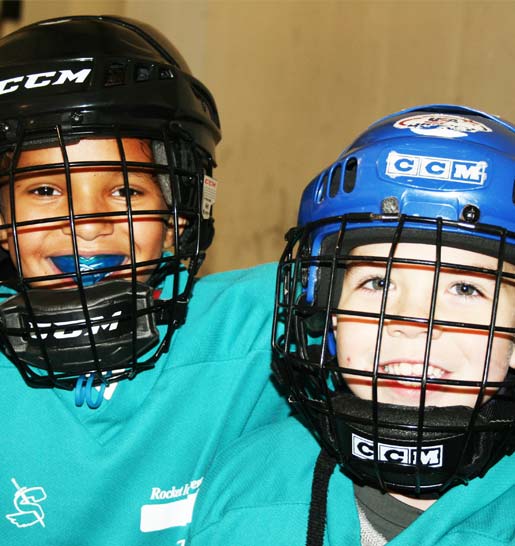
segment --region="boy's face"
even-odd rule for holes
[[[481,382],[484,376],[488,341],[488,330],[474,330],[465,326],[451,326],[433,325],[427,378]],[[436,320],[485,325],[490,325],[495,286],[495,275],[442,267],[438,282],[435,316]],[[427,325],[419,322],[385,319],[379,351],[379,373],[421,378],[428,333]],[[395,263],[392,268],[386,307],[386,314],[422,319],[428,319],[434,279],[434,267],[427,265],[401,264]],[[339,366],[372,373],[378,332],[378,319],[336,314],[333,318]],[[346,310],[374,313],[379,313],[383,294],[385,263],[351,262],[348,265],[338,308]],[[474,406],[479,392],[479,386],[470,386],[427,384],[425,406]],[[378,402],[411,406],[419,405],[421,392],[419,383],[384,378],[378,380]],[[515,367],[512,334],[495,332],[493,341],[487,381],[503,381],[509,367]],[[497,259],[475,252],[443,247],[441,262],[487,268],[493,270],[497,268]],[[513,281],[504,280],[499,294],[496,327],[515,328],[515,285]],[[424,260],[435,260],[435,246],[423,244],[400,243],[394,257]],[[359,398],[372,399],[372,378],[345,374],[346,383]],[[382,243],[361,246],[354,249],[351,254],[355,256],[387,256],[391,245]],[[485,390],[484,402],[496,389],[491,387]],[[515,266],[506,263],[504,271],[515,272]]]
[[[59,274],[59,256],[73,256],[72,229],[68,220],[17,227],[17,235],[24,278]],[[64,169],[56,169],[18,174],[14,186],[16,223],[70,215]],[[127,211],[123,173],[119,167],[98,166],[94,167],[72,167],[71,174],[74,215]],[[75,231],[79,254],[86,262],[96,256],[115,256],[115,262],[121,261],[121,265],[130,263],[131,249],[129,224],[127,215],[75,220]],[[163,249],[170,247],[173,241],[173,231],[163,214],[133,215],[134,251],[137,262],[156,259],[161,256]],[[167,210],[155,173],[140,168],[129,171],[129,193],[133,210]],[[67,146],[68,161],[121,161],[116,139],[84,139]],[[51,163],[62,163],[63,159],[59,147],[22,151],[18,164],[19,168]],[[126,161],[152,162],[152,153],[147,142],[137,139],[123,139]],[[4,181],[0,189],[1,223],[8,223],[12,219],[9,196],[9,184]],[[2,247],[10,253],[13,263],[17,263],[12,228],[0,232]],[[70,279],[34,282],[31,286],[70,287],[76,284]],[[138,268],[138,281],[147,281],[156,265]],[[130,269],[112,274],[109,278],[130,278]]]

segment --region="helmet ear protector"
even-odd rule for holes
[[[515,338],[515,328],[495,324],[498,294],[502,283],[514,283],[515,276],[505,264],[515,264],[515,129],[502,120],[474,110],[448,105],[430,105],[400,112],[375,123],[305,189],[301,202],[298,226],[288,232],[286,248],[279,264],[273,339],[274,369],[289,392],[289,399],[303,415],[312,433],[354,481],[384,490],[426,498],[435,498],[451,487],[485,474],[499,459],[515,450],[515,377],[511,368],[502,382],[487,381],[491,355],[485,354],[483,381],[456,380],[434,377],[429,374],[433,328],[461,329],[484,332],[491,348],[495,334]],[[413,321],[413,317],[393,316],[387,312],[388,289],[384,290],[380,310],[367,314],[338,306],[346,271],[353,261],[380,263],[385,272],[384,286],[389,286],[389,275],[400,264],[419,266],[421,259],[400,259],[395,250],[401,243],[419,243],[435,246],[435,259],[422,263],[433,271],[435,288],[442,269],[484,275],[495,283],[496,295],[488,325],[470,323],[465,316],[460,323],[444,323],[436,316],[436,287],[426,324],[426,351],[421,376],[397,376],[380,368],[383,326],[389,321]],[[377,321],[377,338],[369,340],[376,354],[371,372],[345,368],[338,364],[332,323],[334,315]],[[459,406],[433,407],[424,403],[430,385],[448,388],[477,389],[475,407]],[[385,380],[415,384],[421,395],[416,405],[397,405],[379,402],[378,389]],[[441,249],[445,247],[464,249],[496,258],[497,268],[488,270],[442,261]],[[359,399],[347,385],[347,378],[361,376],[373,386],[371,400]],[[388,242],[390,250],[387,256],[371,256],[364,245]]]
[[[75,16],[44,21],[30,25],[0,39],[0,158],[0,179],[10,186],[10,211],[15,211],[14,181],[27,173],[59,172],[65,177],[69,211],[65,217],[20,220],[14,215],[0,229],[11,233],[18,269],[4,258],[0,275],[0,291],[5,301],[0,306],[0,346],[30,386],[72,389],[89,378],[91,386],[133,377],[152,366],[168,350],[173,333],[184,321],[195,278],[214,236],[213,206],[217,182],[212,178],[216,147],[221,137],[217,106],[208,89],[195,78],[177,49],[150,26],[127,19],[107,16]],[[97,256],[81,255],[76,231],[80,221],[101,222],[107,213],[79,214],[74,208],[72,180],[80,169],[113,169],[122,173],[125,195],[130,195],[129,179],[133,172],[151,173],[160,187],[166,206],[161,210],[138,210],[127,196],[126,209],[116,213],[116,221],[127,223],[130,240],[126,259],[103,252]],[[55,257],[56,273],[43,278],[24,275],[19,235],[24,228],[43,230],[56,221],[69,223],[71,234],[71,253]],[[171,249],[155,259],[138,263],[135,249],[134,226],[140,216],[162,218],[173,229]],[[106,139],[116,143],[120,158],[106,161],[94,157],[71,161],[69,147],[86,139]],[[18,160],[24,151],[43,148],[58,148],[61,158],[57,163],[22,166]],[[127,156],[126,143],[133,138],[149,144],[149,161],[136,161]],[[39,288],[39,283],[58,283],[74,279],[75,288]],[[147,281],[140,281],[140,270],[153,270]]]

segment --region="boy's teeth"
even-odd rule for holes
[[[402,362],[398,363],[388,364],[383,367],[385,373],[392,374],[392,375],[421,377],[423,372],[423,364],[413,364]],[[430,378],[439,378],[443,376],[444,372],[442,369],[429,365],[427,375]]]

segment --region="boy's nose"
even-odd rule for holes
[[[407,319],[408,320],[387,320],[385,328],[389,335],[393,337],[398,337],[415,338],[421,336],[428,337],[430,327],[425,320],[425,322],[419,322]],[[436,339],[441,335],[441,331],[438,327],[432,326],[431,329],[431,338]]]
[[[441,334],[441,329],[429,324],[431,294],[412,293],[417,291],[415,290],[391,304],[387,305],[387,315],[396,315],[400,319],[387,319],[385,322],[385,327],[388,334],[394,337],[398,337],[403,336],[407,338],[415,338],[421,336],[429,336],[434,339],[438,338]]]
[[[63,226],[63,232],[68,235],[75,233],[78,238],[88,241],[92,241],[98,237],[110,235],[114,232],[114,223],[116,219],[111,216],[106,216],[106,211],[99,199],[89,196],[85,196],[80,194],[74,197],[74,207],[73,205],[74,218],[73,219],[70,211],[70,220]],[[85,218],[76,218],[83,215],[91,215]]]

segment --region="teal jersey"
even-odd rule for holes
[[[305,546],[313,472],[320,448],[308,430],[292,417],[282,422],[265,427],[240,439],[218,456],[204,482],[195,510],[187,546]],[[476,478],[467,485],[452,488],[393,540],[388,543],[394,546],[472,546],[515,545],[515,526],[513,512],[515,504],[515,455],[504,458],[488,471],[484,478]],[[352,482],[337,467],[329,483],[326,530],[324,540],[324,546],[360,546],[360,526]]]
[[[153,370],[143,372],[132,381],[124,380],[106,389],[103,402],[97,410],[76,406],[73,391],[28,388],[11,362],[4,358],[0,362],[2,440],[0,444],[0,543],[4,546],[182,546],[206,468],[212,461],[214,454],[243,433],[285,417],[290,410],[270,380],[270,342],[276,266],[272,264],[248,270],[213,275],[197,281],[185,323],[173,336],[170,351],[162,357]]]

